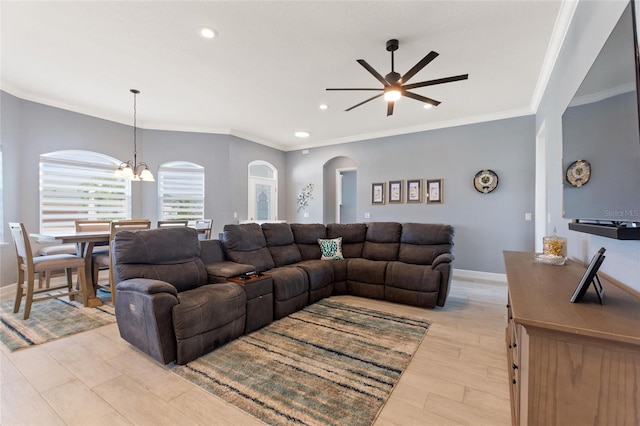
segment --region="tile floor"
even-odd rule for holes
[[[187,382],[127,344],[118,335],[117,326],[113,324],[56,341],[12,353],[0,344],[0,425],[250,425],[262,423],[258,420]],[[510,425],[509,389],[504,338],[507,293],[506,284],[454,280],[446,307],[430,310],[348,296],[338,297],[361,306],[429,319],[432,325],[415,356],[378,417],[375,425]]]

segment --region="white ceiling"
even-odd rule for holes
[[[552,35],[562,9],[560,1],[169,1],[1,1],[1,88],[22,98],[131,125],[133,120],[133,99],[129,89],[138,88],[138,127],[232,134],[284,150],[298,149],[532,113],[544,79],[545,59],[553,58]],[[443,103],[427,111],[420,102],[405,97],[396,103],[394,115],[388,118],[382,97],[348,112],[344,110],[372,96],[373,92],[326,92],[327,87],[377,87],[381,84],[355,61],[363,58],[384,76],[391,70],[390,55],[384,47],[387,39],[398,38],[401,48],[395,53],[395,69],[402,75],[432,49],[441,54],[410,81],[415,82],[468,73],[468,80],[413,90]],[[199,36],[199,29],[204,26],[215,28],[220,36],[210,41]],[[298,139],[293,133],[302,129],[311,133],[310,138]],[[318,108],[323,102],[330,106],[325,112]]]

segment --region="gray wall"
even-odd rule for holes
[[[10,242],[7,222],[22,221],[30,232],[37,232],[39,223],[38,163],[40,154],[53,151],[75,149],[99,152],[123,160],[131,159],[133,154],[132,127],[20,99],[0,91],[2,111],[1,122],[4,163],[4,238]],[[255,160],[267,160],[279,170],[279,191],[286,194],[285,157],[284,152],[228,135],[192,133],[138,129],[138,160],[148,163],[156,176],[159,164],[180,160],[193,162],[205,167],[205,217],[213,219],[213,236],[217,235],[225,224],[247,218],[247,201],[248,163]],[[158,209],[156,183],[132,182],[132,217],[144,217],[156,222]],[[0,246],[0,286],[16,282],[15,253],[12,245]],[[278,212],[286,212],[286,198],[280,196]]]
[[[560,235],[568,238],[568,256],[587,263],[601,246],[607,249],[607,257],[600,269],[604,273],[640,292],[640,241],[621,241],[568,230],[568,220],[562,216],[562,185],[563,179],[562,156],[562,115],[618,20],[628,2],[589,1],[591,2],[578,2],[574,16],[536,115],[536,133],[547,142],[545,164],[547,186],[546,197],[548,216],[547,233],[551,233],[555,227]],[[615,169],[608,172],[612,174],[617,173]]]
[[[357,221],[383,221],[445,223],[455,226],[455,268],[496,273],[504,273],[502,250],[534,250],[534,222],[524,220],[525,214],[534,212],[534,180],[535,158],[534,117],[529,116],[483,123],[311,149],[305,156],[299,151],[287,152],[287,179],[290,183],[289,199],[295,199],[296,190],[311,182],[315,183],[318,194],[330,192],[318,187],[328,180],[324,175],[325,163],[336,157],[349,157],[357,163]],[[371,205],[371,183],[417,178],[443,178],[443,204],[397,204]],[[493,169],[500,177],[499,187],[492,194],[480,194],[473,188],[473,178],[476,172],[485,168]],[[292,222],[311,222],[322,223],[325,207],[322,199],[315,198],[307,209],[310,218],[303,218],[293,205],[289,205],[287,217]]]
[[[341,172],[342,178],[342,203],[340,206],[340,223],[352,223],[357,222],[357,171],[346,171]]]

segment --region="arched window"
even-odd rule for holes
[[[114,171],[120,163],[118,159],[94,152],[74,150],[47,153],[40,156],[40,183],[39,187],[40,201],[40,232],[75,229],[75,219],[107,219],[112,220],[131,218],[131,190],[130,181],[114,176]]]
[[[265,161],[259,160],[250,163],[248,167],[249,176],[248,183],[248,214],[247,219],[257,221],[277,220],[277,169],[271,164]]]
[[[179,161],[163,163],[159,168],[158,174],[159,220],[185,220],[193,221],[204,218],[204,167],[190,162]]]

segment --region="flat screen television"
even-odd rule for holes
[[[640,68],[635,3],[630,1],[562,117],[563,135],[563,203],[564,217],[577,223],[624,228],[636,228],[640,238],[640,94],[638,88],[640,84]],[[571,229],[587,231],[569,225]]]

